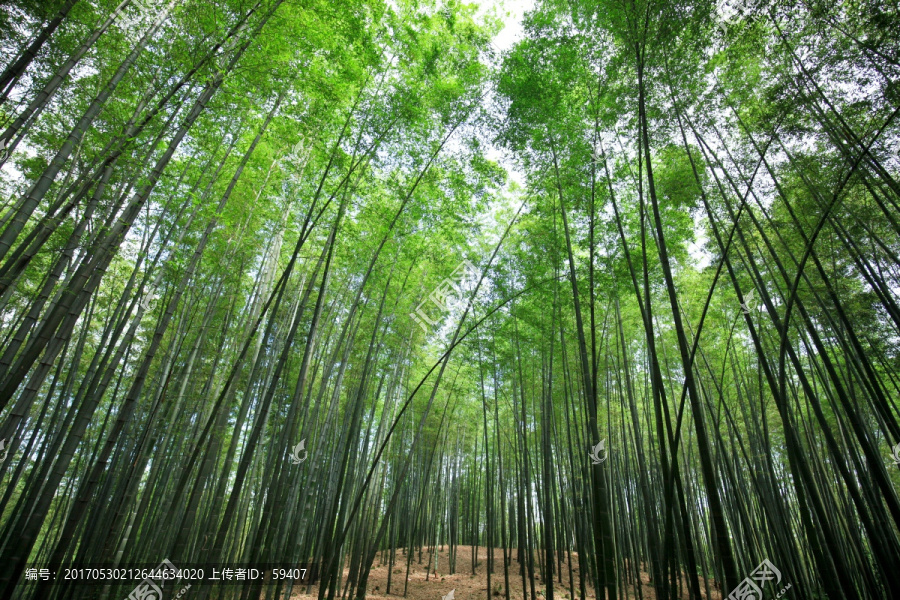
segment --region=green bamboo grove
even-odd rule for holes
[[[879,0],[536,0],[524,14],[519,35],[501,48],[504,10],[453,0],[11,0],[0,8],[0,600],[349,599],[411,595],[414,571],[434,583],[432,600],[454,598],[446,575],[487,577],[475,592],[456,590],[456,599],[900,599],[900,8]],[[67,569],[158,566],[303,566],[309,576],[252,578],[228,585],[177,577],[152,594],[143,575],[65,582]]]

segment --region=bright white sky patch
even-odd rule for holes
[[[488,13],[494,10],[495,14],[501,18],[505,24],[503,28],[493,41],[495,48],[501,51],[507,50],[523,37],[522,18],[526,12],[534,8],[535,0],[475,0],[475,4],[479,4],[479,15]]]

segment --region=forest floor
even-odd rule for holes
[[[418,563],[419,555],[415,552],[409,573],[409,581],[405,598],[413,600],[483,600],[488,589],[486,564],[487,548],[478,547],[478,557],[474,576],[472,572],[472,546],[458,546],[455,574],[448,574],[448,548],[439,546],[436,568],[428,575],[429,553],[422,551],[422,564]],[[380,553],[368,579],[367,600],[393,600],[403,597],[403,581],[406,571],[406,557],[399,550],[396,555],[391,582],[390,595],[386,594],[389,566],[381,563]],[[656,600],[655,590],[649,583],[649,574],[642,570],[640,590],[637,585],[629,585],[625,591],[627,600]],[[494,549],[495,571],[491,577],[494,600],[506,600],[503,591],[502,549]],[[564,555],[562,565],[563,586],[559,582],[559,576],[554,578],[554,600],[567,600],[572,598],[569,588],[568,558]],[[513,552],[513,560],[509,570],[510,582],[510,599],[515,600],[529,600],[523,597],[522,578]],[[292,593],[292,600],[316,600],[319,586],[313,585],[310,594]],[[578,598],[578,555],[572,554],[572,576]],[[721,600],[722,596],[709,580],[709,587],[712,593],[707,598],[706,589],[702,589],[702,599]],[[537,595],[538,600],[547,600],[543,594],[544,587],[537,573],[538,567],[535,563]],[[587,586],[587,600],[596,598],[593,588]],[[688,600],[689,595],[685,586],[679,598]],[[344,569],[342,584],[346,583],[348,569]],[[451,591],[455,591],[451,598],[445,598]],[[701,588],[705,585],[701,579]]]

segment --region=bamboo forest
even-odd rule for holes
[[[0,4],[0,600],[728,600],[900,599],[900,4],[885,0],[6,0]]]

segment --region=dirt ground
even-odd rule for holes
[[[456,573],[449,575],[447,546],[439,548],[436,567],[430,575],[426,572],[429,556],[428,552],[422,552],[422,564],[418,564],[418,552],[413,556],[406,595],[407,600],[485,600],[488,589],[486,567],[487,549],[479,546],[475,575],[472,574],[472,546],[457,546]],[[394,600],[403,596],[406,571],[406,557],[399,550],[396,555],[391,583],[390,596],[386,594],[389,566],[380,564],[381,554],[377,558],[368,580],[367,600]],[[506,600],[503,591],[502,551],[494,548],[495,570],[491,577],[492,600]],[[625,588],[625,598],[639,600],[656,600],[655,590],[649,586],[649,575],[642,571],[640,591],[635,584]],[[567,557],[563,556],[561,585],[557,574],[554,583],[554,600],[571,600],[573,596],[568,588],[569,578]],[[523,587],[518,563],[513,559],[510,568],[510,596],[512,600],[523,600]],[[573,554],[572,563],[575,598],[579,598],[578,565],[577,556]],[[310,594],[292,594],[292,600],[314,600],[317,596],[317,586],[313,586]],[[537,600],[548,600],[545,596],[545,586],[539,580],[535,563]],[[710,580],[711,600],[721,600],[721,595],[713,586]],[[595,598],[594,590],[588,587],[587,600]],[[684,588],[680,597],[686,600],[690,597]],[[707,597],[701,580],[702,598]],[[342,584],[346,582],[347,569]]]

